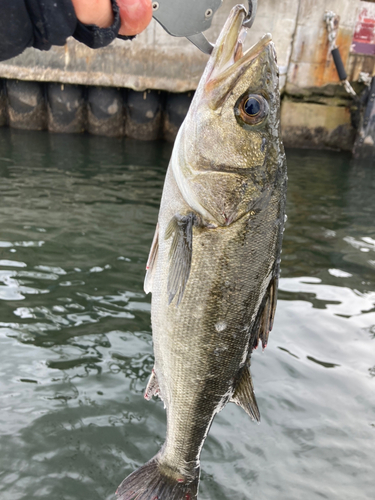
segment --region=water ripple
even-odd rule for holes
[[[0,215],[2,222],[0,249],[0,476],[0,500],[32,498],[38,500],[50,498],[110,500],[122,478],[159,451],[165,437],[165,412],[161,400],[144,401],[143,392],[153,365],[150,317],[150,299],[142,290],[144,268],[155,227],[164,176],[171,148],[158,142],[149,144],[80,135],[53,135],[0,129]],[[215,419],[202,454],[201,500],[253,497],[286,500],[335,498],[366,500],[373,497],[374,429],[374,391],[375,289],[374,270],[375,170],[368,166],[351,164],[345,155],[324,152],[292,151],[288,153],[289,172],[288,217],[282,256],[282,278],[274,327],[265,354],[255,351],[252,362],[253,379],[263,423],[254,427],[242,408],[229,404]]]

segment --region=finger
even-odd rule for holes
[[[152,18],[152,4],[151,0],[116,0],[120,10],[121,26],[119,34],[127,36],[135,35],[141,33],[149,24]]]
[[[72,0],[73,6],[78,20],[85,24],[91,25],[92,24],[99,26],[101,28],[105,28],[111,26],[113,22],[114,18],[111,3],[109,0]]]

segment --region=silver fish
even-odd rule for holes
[[[280,105],[277,63],[271,35],[267,34],[247,52],[242,51],[244,7],[235,6],[220,35],[204,72],[187,116],[177,136],[165,182],[157,228],[150,253],[144,291],[152,293],[152,322],[155,364],[145,395],[146,399],[158,394],[164,402],[167,414],[167,434],[165,443],[157,455],[123,481],[117,492],[119,500],[192,500],[197,498],[200,469],[200,453],[215,415],[230,401],[240,404],[253,420],[259,421],[260,417],[249,369],[252,350],[261,342],[265,348],[275,312],[286,195],[286,161],[280,134]]]

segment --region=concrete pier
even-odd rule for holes
[[[86,131],[96,134],[120,136],[124,135],[149,140],[160,137],[173,139],[185,114],[208,58],[185,39],[170,36],[153,20],[147,30],[132,41],[115,40],[110,46],[99,50],[93,50],[70,38],[64,47],[53,47],[48,53],[29,48],[22,54],[10,60],[0,63],[0,78],[4,79],[0,92],[0,125],[30,128],[46,128],[55,132],[75,132]],[[375,3],[358,0],[260,0],[255,22],[247,37],[245,48],[253,44],[266,32],[272,33],[278,57],[282,95],[282,127],[286,145],[302,147],[326,147],[351,150],[355,134],[350,117],[352,99],[341,85],[331,56],[324,16],[327,10],[335,12],[335,29],[336,39],[349,79],[359,93],[365,85],[358,83],[361,71],[373,77],[375,62]],[[210,40],[215,40],[230,10],[239,0],[224,0],[205,36]]]

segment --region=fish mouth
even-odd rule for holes
[[[215,45],[208,64],[209,68],[205,84],[205,90],[211,93],[220,87],[233,87],[238,79],[248,67],[272,41],[272,35],[267,33],[254,45],[245,52],[243,52],[243,46],[247,31],[243,25],[247,12],[243,5],[236,5],[232,10],[221,32]]]

